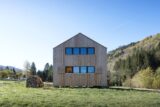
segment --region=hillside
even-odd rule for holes
[[[134,54],[136,49],[142,49],[146,51],[152,51],[150,50],[155,49],[159,47],[160,47],[160,33],[158,33],[158,34],[150,36],[140,41],[131,43],[127,45],[122,46],[114,50],[109,52],[107,56],[108,58],[108,62],[107,67],[108,65],[108,69],[110,72],[114,72],[114,69],[113,68],[115,64],[115,62],[119,60],[120,59],[125,59],[129,56],[130,56]]]
[[[11,70],[15,69],[16,72],[22,72],[22,69],[17,68],[12,66],[6,66],[0,65],[0,70],[4,70],[7,69]]]
[[[160,33],[158,33],[158,34],[150,36],[140,41],[128,44],[129,45],[122,46],[108,53],[108,61],[107,63],[108,69],[110,73],[110,84],[113,85],[118,85],[138,87],[151,88],[160,88]]]

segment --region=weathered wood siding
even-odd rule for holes
[[[107,81],[107,59],[106,55],[107,49],[103,46],[92,40],[82,34],[79,34],[74,37],[61,44],[53,49],[54,74],[53,79],[54,86],[67,86],[80,87],[78,86],[84,87],[82,86],[87,87],[100,86],[104,87],[108,86]],[[93,55],[65,55],[65,48],[68,47],[94,47],[95,49],[95,54]],[[95,66],[95,73],[81,74],[69,73],[65,73],[65,66]]]

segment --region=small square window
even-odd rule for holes
[[[88,48],[88,54],[95,54],[95,49],[93,47],[89,47],[91,48]]]
[[[65,52],[67,55],[71,55],[72,53],[72,48],[67,48],[66,47]]]
[[[80,72],[79,67],[75,66],[74,66],[73,68],[73,72],[76,73],[80,73],[79,70]]]
[[[73,48],[73,54],[76,55],[80,54],[80,49],[78,48]]]
[[[83,75],[83,73],[87,73],[87,67],[86,66],[82,66],[80,67],[80,71]]]
[[[65,70],[65,73],[73,73],[73,71],[72,66],[67,66]]]
[[[95,73],[95,67],[93,66],[88,66],[88,73]]]
[[[80,52],[82,55],[86,55],[87,53],[87,48],[80,48]]]

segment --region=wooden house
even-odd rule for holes
[[[59,45],[54,48],[53,49],[53,68],[54,66],[53,82],[54,86],[61,87],[68,87],[66,86],[73,87],[108,87],[107,78],[107,48],[93,40],[81,33],[80,33]]]

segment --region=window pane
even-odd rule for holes
[[[66,48],[65,51],[67,55],[71,55],[72,53],[72,48]]]
[[[80,53],[79,48],[73,48],[73,54],[78,55]]]
[[[67,66],[65,72],[66,73],[73,73],[72,67],[71,66]]]
[[[87,48],[80,48],[81,50],[80,51],[82,55],[88,54],[87,53]]]
[[[76,73],[81,73],[79,71],[79,67],[73,67],[73,72]]]
[[[87,67],[85,66],[83,66],[79,69],[81,69],[81,73],[87,73]]]
[[[88,48],[88,54],[94,54],[95,53],[95,49],[93,48]]]
[[[93,66],[89,66],[88,69],[88,73],[94,73],[95,71],[95,67]]]

